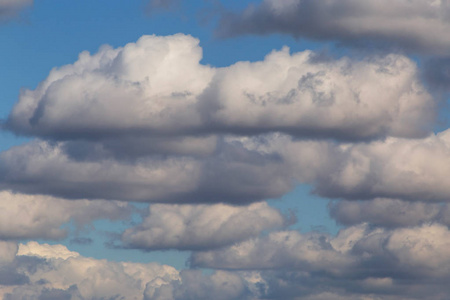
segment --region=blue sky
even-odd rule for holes
[[[154,0],[138,1],[0,0],[0,108],[2,123],[0,152],[0,294],[3,299],[198,299],[446,299],[449,278],[450,192],[446,179],[450,174],[450,137],[447,102],[450,83],[450,7],[446,1],[430,0],[397,1],[351,0],[320,2],[310,0],[212,1]]]

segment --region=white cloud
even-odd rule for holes
[[[388,135],[415,137],[425,135],[433,118],[434,101],[419,82],[417,68],[414,62],[406,57],[395,55],[358,61],[345,58],[339,60],[317,61],[315,54],[309,51],[290,54],[287,48],[272,52],[262,61],[253,63],[239,62],[229,67],[216,69],[199,63],[202,57],[202,50],[197,39],[181,34],[165,37],[143,36],[138,41],[116,49],[105,46],[92,55],[84,51],[74,64],[53,69],[47,78],[34,90],[23,91],[7,122],[7,127],[17,133],[62,139],[123,137],[159,137],[222,133],[253,134],[280,131],[302,137],[357,139],[379,138]]]
[[[384,45],[388,44],[408,50],[436,54],[447,54],[450,47],[450,39],[447,34],[450,30],[450,7],[447,1],[425,0],[401,0],[393,2],[386,0],[369,0],[365,1],[351,0],[335,0],[318,2],[313,0],[292,0],[288,1],[264,0],[258,4],[250,6],[242,12],[235,13],[227,12],[223,14],[219,27],[218,33],[225,36],[230,36],[242,34],[257,34],[280,33],[290,34],[296,37],[303,37],[321,40],[337,41],[352,45],[370,44],[377,43]]]
[[[223,204],[209,205],[175,205],[155,204],[150,206],[149,215],[137,226],[126,230],[122,235],[122,241],[125,246],[150,250],[173,248],[187,250],[209,249],[229,245],[249,238],[258,236],[262,231],[282,226],[286,221],[278,211],[270,207],[265,203],[255,203],[248,206],[231,206]]]
[[[154,282],[159,278],[165,282],[179,279],[179,272],[172,267],[153,263],[146,264],[119,262],[113,262],[83,257],[61,245],[40,245],[35,242],[31,242],[25,245],[20,245],[19,252],[16,259],[17,271],[28,277],[28,283],[12,286],[0,286],[0,294],[3,299],[44,299],[53,295],[59,295],[59,299],[93,299],[112,299],[116,297],[127,299],[142,299],[148,282]]]
[[[437,134],[433,134],[424,139],[405,139],[389,138],[385,140],[364,144],[351,144],[338,147],[335,155],[336,163],[328,169],[328,174],[326,174],[316,182],[318,192],[322,195],[326,196],[358,199],[359,198],[369,199],[377,197],[397,198],[409,200],[424,201],[448,201],[450,194],[450,188],[446,180],[450,173],[447,167],[450,163],[450,129]]]
[[[72,220],[80,227],[88,224],[97,219],[109,219],[113,220],[122,219],[129,217],[131,211],[127,204],[115,201],[97,200],[82,200],[72,201],[40,195],[33,196],[29,195],[13,193],[9,191],[0,191],[0,238],[5,239],[14,239],[35,238],[58,239],[65,237],[68,232],[60,227]]]
[[[22,256],[34,256],[44,258],[62,259],[66,260],[72,257],[80,257],[79,253],[68,250],[66,246],[62,245],[58,245],[40,244],[34,241],[31,241],[25,244],[19,244],[19,249],[18,247],[17,255]]]

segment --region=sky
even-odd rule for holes
[[[445,0],[256,0],[252,1],[222,0],[78,0],[0,0],[0,297],[5,300],[100,299],[178,300],[337,299],[364,300],[447,299],[450,289],[450,184],[450,111],[448,105],[450,81],[450,3]]]

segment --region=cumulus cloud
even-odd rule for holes
[[[27,276],[28,282],[20,285],[6,286],[0,286],[0,294],[3,299],[57,299],[101,299],[143,299],[145,287],[158,285],[158,279],[164,282],[179,279],[179,271],[169,266],[153,263],[145,264],[120,262],[120,263],[83,257],[61,245],[41,245],[35,242],[31,242],[27,244],[21,244],[16,257],[16,267],[20,274]]]
[[[80,227],[86,225],[97,219],[112,219],[110,220],[124,219],[130,216],[131,210],[127,204],[115,201],[97,200],[83,200],[71,201],[47,196],[37,195],[36,196],[13,193],[9,191],[2,191],[0,194],[0,239],[19,239],[34,238],[57,239],[64,238],[67,234],[67,230],[61,228],[61,226],[73,220]]]
[[[428,225],[411,228],[392,230],[370,229],[366,224],[345,229],[337,237],[304,235],[292,231],[280,233],[283,239],[274,238],[277,234],[259,238],[258,247],[244,247],[240,244],[232,247],[241,247],[239,251],[228,257],[225,263],[232,263],[223,267],[229,271],[216,271],[205,273],[199,270],[177,270],[171,267],[154,263],[147,264],[106,261],[83,257],[61,245],[50,245],[33,242],[20,245],[17,255],[17,244],[9,243],[4,247],[0,243],[0,253],[10,257],[3,263],[0,273],[0,298],[9,300],[30,299],[74,299],[78,300],[97,299],[144,299],[148,300],[209,299],[237,300],[244,299],[382,299],[398,300],[403,299],[443,299],[449,290],[447,284],[450,273],[448,266],[448,228],[438,225]],[[259,259],[266,270],[244,270],[254,268],[249,262]],[[340,267],[330,273],[327,263]],[[17,280],[2,281],[3,274]],[[235,261],[241,261],[239,267]]]
[[[128,159],[120,159],[113,155],[101,157],[92,152],[92,157],[75,156],[68,150],[66,142],[54,142],[36,141],[13,148],[0,154],[0,187],[24,193],[41,194],[70,198],[113,199],[131,201],[187,203],[207,202],[248,203],[280,196],[290,191],[298,183],[311,184],[319,195],[332,198],[357,199],[392,198],[415,201],[434,202],[448,202],[450,191],[445,180],[450,174],[445,166],[449,164],[450,129],[421,139],[389,138],[384,140],[365,143],[339,144],[334,142],[298,140],[280,133],[247,137],[243,136],[223,136],[217,139],[215,149],[212,153],[199,155],[170,155],[150,154]]]
[[[450,226],[450,209],[448,204],[442,204],[418,202],[409,202],[395,199],[378,198],[370,201],[336,201],[331,203],[329,207],[331,217],[335,219],[338,223],[345,225],[353,225],[366,222],[377,226],[390,227],[403,227],[420,225],[426,223],[436,222]]]
[[[392,138],[365,144],[353,144],[338,146],[335,156],[337,163],[330,167],[328,174],[316,181],[316,191],[323,196],[351,199],[369,199],[379,197],[396,198],[419,201],[448,201],[450,194],[450,189],[445,179],[450,175],[448,171],[450,144],[450,129],[437,134],[433,134],[426,138],[413,140]]]
[[[150,206],[149,213],[142,223],[125,231],[122,235],[122,242],[128,247],[145,249],[146,250],[169,249],[193,250],[208,249],[229,245],[249,238],[258,236],[262,231],[282,226],[286,221],[278,210],[269,207],[265,202],[236,207],[223,204],[209,205],[173,205],[155,204]]]
[[[247,288],[247,283],[243,277],[237,274],[222,271],[218,271],[210,275],[205,275],[200,271],[189,270],[180,272],[180,280],[171,282],[155,287],[150,285],[146,288],[144,300],[205,300],[213,298],[219,300],[242,299],[253,299],[250,292]]]
[[[337,278],[358,278],[362,280],[369,278],[383,278],[424,280],[426,278],[448,278],[450,274],[449,262],[450,255],[448,251],[450,231],[446,226],[438,224],[425,224],[417,227],[392,229],[375,228],[371,229],[366,223],[341,230],[336,237],[314,233],[302,234],[295,231],[274,232],[267,236],[253,239],[221,249],[194,253],[191,259],[192,266],[242,270],[249,269],[257,270],[268,269],[289,271],[298,270],[305,272],[316,273]]]
[[[25,8],[32,5],[33,4],[33,0],[0,0],[0,22],[6,21],[13,17],[17,16],[18,12],[19,13]]]
[[[171,202],[228,202],[241,203],[279,196],[293,188],[292,171],[277,154],[259,149],[235,139],[223,140],[214,154],[208,157],[157,155],[146,156],[130,162],[112,159],[90,160],[76,160],[69,157],[64,150],[64,143],[51,143],[43,141],[35,141],[9,150],[0,154],[1,187],[32,194],[48,194],[69,198],[114,199],[132,201]],[[315,150],[306,148],[302,153],[306,155]],[[252,144],[265,143],[264,139],[252,141]]]
[[[347,58],[318,62],[312,52],[290,54],[287,48],[271,53],[262,62],[239,62],[229,67],[217,69],[199,63],[202,57],[202,50],[197,39],[181,34],[165,37],[143,36],[138,41],[116,49],[104,45],[96,54],[82,53],[74,64],[53,69],[47,78],[34,90],[23,90],[5,125],[16,133],[61,139],[128,137],[161,137],[217,134],[218,133],[253,134],[281,131],[301,137],[360,139],[378,138],[387,135],[414,137],[422,136],[429,131],[429,124],[433,119],[434,101],[421,84],[415,63],[404,56],[392,55],[358,61]]]
[[[447,54],[450,47],[450,40],[447,33],[450,29],[449,17],[450,13],[450,7],[447,1],[433,0],[416,0],[410,1],[404,0],[393,2],[385,0],[371,0],[367,1],[349,0],[336,0],[321,2],[310,0],[292,0],[288,1],[264,0],[258,4],[251,5],[243,11],[235,13],[225,11],[219,24],[218,33],[222,36],[232,36],[244,34],[259,34],[282,33],[319,40],[331,40],[353,45],[366,43],[389,44],[411,51],[436,54]]]

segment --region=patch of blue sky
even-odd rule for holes
[[[276,199],[272,199],[268,201],[269,205],[278,209],[288,215],[292,213],[296,216],[297,222],[290,226],[289,228],[303,232],[317,231],[334,235],[338,232],[341,227],[334,220],[330,218],[328,207],[330,200],[316,195],[312,194],[312,186],[305,184],[296,187],[294,190],[280,198]]]

